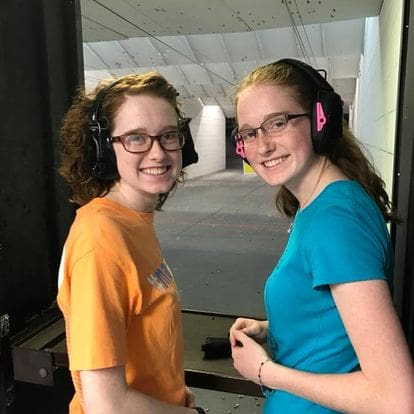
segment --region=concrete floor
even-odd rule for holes
[[[163,212],[157,213],[155,220],[160,243],[165,257],[173,272],[180,290],[183,307],[192,309],[260,317],[264,316],[262,297],[264,283],[280,256],[287,239],[287,229],[291,221],[280,216],[273,204],[276,190],[266,185],[255,175],[245,175],[239,170],[227,170],[221,172],[189,180],[166,202]]]
[[[198,406],[203,407],[208,414],[261,414],[264,400],[262,398],[245,396],[238,394],[211,391],[197,388],[192,388],[196,398],[196,402]]]
[[[168,200],[164,207],[164,212],[157,213],[155,221],[161,246],[165,257],[173,272],[179,288],[183,308],[236,315],[241,315],[261,318],[265,317],[263,302],[263,292],[264,282],[278,260],[288,236],[287,231],[290,221],[279,214],[274,206],[274,198],[276,191],[263,183],[255,174],[245,175],[239,170],[227,170],[213,174],[189,180]],[[210,414],[232,413],[245,414],[261,413],[262,399],[227,393],[198,389],[193,389],[199,405],[208,408]]]

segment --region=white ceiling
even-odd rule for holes
[[[81,9],[84,47],[85,81],[87,89],[93,88],[100,79],[120,76],[131,72],[158,71],[174,84],[180,93],[180,99],[188,116],[195,116],[202,104],[216,104],[221,106],[226,116],[230,117],[234,115],[231,93],[233,86],[254,67],[285,57],[298,58],[327,71],[328,78],[347,105],[353,100],[356,78],[358,73],[360,56],[363,50],[365,17],[378,16],[383,0],[168,0],[81,0]]]

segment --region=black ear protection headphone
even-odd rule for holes
[[[109,90],[124,78],[120,78],[98,92],[94,102],[89,112],[89,121],[86,140],[86,163],[92,177],[104,181],[111,181],[119,177],[116,162],[116,157],[112,146],[110,134],[110,122],[108,118],[104,116],[100,116],[100,110],[103,102]],[[179,127],[185,134],[185,143],[182,149],[182,168],[194,163],[198,162],[198,155],[196,151],[189,126],[190,118],[181,118],[181,115],[177,112],[179,119]]]
[[[315,100],[312,105],[311,126],[311,138],[315,152],[319,154],[330,154],[335,145],[336,141],[342,137],[343,103],[341,98],[320,72],[309,65],[298,60],[285,58],[278,61],[275,63],[285,63],[290,65],[302,72],[317,88],[317,95]],[[243,142],[236,139],[237,127],[232,131],[232,140],[237,154],[246,161]]]
[[[116,160],[109,134],[110,128],[110,123],[107,117],[100,116],[100,109],[103,101],[110,89],[120,81],[120,79],[99,91],[91,108],[89,114],[89,121],[86,142],[86,163],[92,177],[104,181],[110,181],[118,178],[118,173],[116,164]]]

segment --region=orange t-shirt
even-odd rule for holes
[[[130,387],[160,400],[176,405],[185,405],[185,395],[181,310],[176,286],[172,273],[162,257],[153,224],[153,213],[139,213],[104,198],[96,198],[88,204],[79,208],[64,247],[59,273],[59,288],[57,300],[65,318],[69,365],[76,392],[70,406],[70,414],[83,414],[79,371],[113,367],[124,365],[126,370],[126,381]]]

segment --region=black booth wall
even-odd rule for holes
[[[394,301],[414,358],[414,229],[414,120],[413,116],[414,110],[414,73],[412,69],[414,64],[414,1],[406,0],[404,4],[404,17],[402,33],[402,40],[400,81],[396,147],[395,154],[394,189],[393,200],[403,221],[393,229],[393,238],[395,249],[394,289]]]
[[[59,142],[57,133],[62,116],[71,101],[74,91],[83,81],[83,63],[79,0],[1,0],[0,5],[0,172],[0,314],[9,313],[12,332],[21,328],[27,319],[49,305],[55,297],[58,264],[61,248],[74,213],[73,207],[68,203],[69,193],[63,181],[57,173]]]

